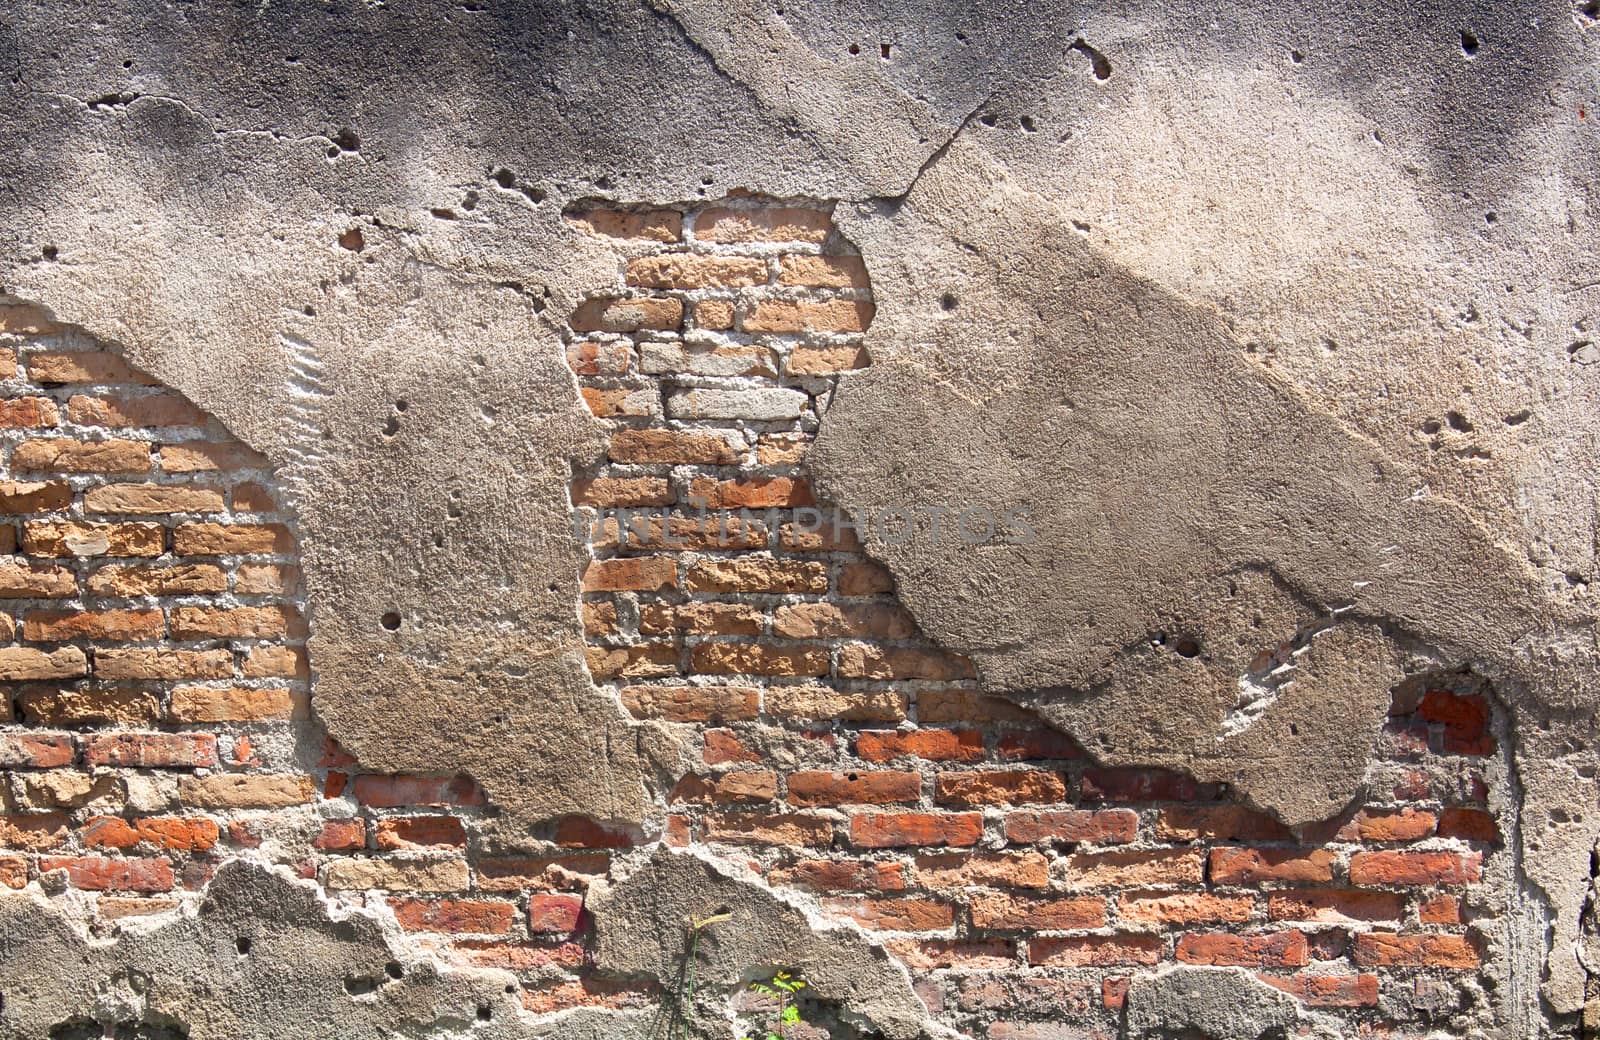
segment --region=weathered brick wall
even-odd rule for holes
[[[1490,697],[1467,676],[1412,684],[1398,691],[1364,809],[1301,841],[1217,788],[1171,774],[1100,767],[1021,710],[978,693],[970,664],[930,645],[848,528],[817,530],[801,462],[839,373],[869,364],[862,337],[874,314],[865,271],[822,205],[735,197],[703,205],[578,213],[579,226],[617,247],[619,276],[571,315],[567,354],[589,407],[611,430],[606,464],[573,477],[574,530],[591,544],[581,609],[592,675],[636,715],[682,727],[701,762],[664,797],[658,820],[638,833],[577,817],[556,821],[519,848],[490,844],[480,824],[493,810],[465,777],[371,775],[323,738],[310,716],[292,522],[263,462],[186,402],[80,337],[19,308],[4,311],[0,357],[4,388],[0,542],[13,554],[0,571],[10,643],[0,646],[1,883],[60,882],[97,894],[100,921],[163,909],[199,887],[221,859],[252,849],[354,899],[376,892],[405,926],[456,959],[514,970],[529,1008],[651,1004],[660,994],[585,971],[583,890],[618,855],[651,841],[712,846],[880,935],[916,973],[924,1000],[950,1026],[999,1040],[1111,1034],[1128,975],[1163,963],[1237,964],[1378,1035],[1415,1036],[1482,995],[1512,869],[1489,798],[1507,774]]]

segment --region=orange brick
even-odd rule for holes
[[[294,538],[286,526],[275,524],[264,525],[189,523],[181,525],[174,530],[174,551],[181,555],[219,555],[285,553],[294,551]]]
[[[29,647],[0,647],[0,681],[20,681],[77,678],[87,674],[88,666],[86,655],[78,647],[63,647],[49,652]]]
[[[1437,822],[1435,815],[1427,811],[1407,807],[1398,809],[1364,808],[1339,831],[1339,837],[1344,840],[1357,840],[1365,842],[1389,842],[1410,841],[1432,835]]]
[[[573,312],[569,320],[570,328],[579,332],[603,331],[616,333],[633,332],[644,330],[668,330],[678,328],[682,323],[683,303],[675,299],[639,297],[635,298],[599,298],[582,301]]]
[[[21,889],[25,887],[28,881],[28,866],[27,859],[22,856],[0,856],[0,887],[12,889]]]
[[[667,642],[633,644],[623,647],[588,647],[584,654],[591,676],[598,681],[607,681],[620,678],[630,679],[658,678],[678,675],[679,669],[679,650],[676,644]]]
[[[377,821],[374,832],[377,848],[384,851],[422,848],[459,847],[466,845],[466,833],[461,820],[451,816],[433,815],[390,818]]]
[[[172,638],[184,640],[219,638],[268,639],[283,638],[300,630],[301,620],[295,608],[284,606],[268,606],[223,608],[194,606],[173,608],[171,615]]]
[[[904,691],[884,690],[849,692],[822,686],[783,686],[768,688],[765,697],[765,710],[777,718],[800,721],[817,720],[863,722],[896,722],[905,718],[908,699]]]
[[[626,266],[626,283],[632,286],[665,289],[735,288],[765,284],[768,279],[766,262],[760,259],[715,255],[674,253],[632,259]]]
[[[294,702],[289,690],[281,688],[220,687],[183,686],[173,689],[171,697],[171,716],[174,721],[191,724],[231,721],[247,722],[287,720],[296,715]]]
[[[743,319],[744,331],[758,333],[791,333],[814,332],[857,333],[867,330],[875,313],[875,307],[871,302],[836,299],[820,301],[800,300],[763,299]]]
[[[824,376],[869,367],[871,358],[864,346],[851,344],[831,344],[827,345],[797,345],[790,353],[786,362],[786,372],[793,376],[819,375]]]
[[[789,254],[782,257],[779,278],[779,284],[823,288],[869,288],[869,283],[864,261],[859,255],[823,256],[807,254]]]
[[[1057,810],[1007,813],[1005,822],[1006,836],[1011,842],[1030,843],[1049,841],[1092,844],[1118,844],[1133,841],[1137,834],[1138,816],[1129,809],[1107,810]]]
[[[672,803],[689,802],[703,804],[728,804],[769,801],[777,797],[777,774],[769,770],[737,770],[710,777],[703,777],[692,774],[683,777],[669,794],[668,800]]]
[[[1185,893],[1167,894],[1126,892],[1119,895],[1119,916],[1122,921],[1163,925],[1217,922],[1245,922],[1253,916],[1255,900],[1247,896],[1221,896],[1204,893]]]
[[[156,380],[134,368],[119,356],[105,352],[53,351],[37,351],[27,353],[26,360],[29,380],[39,384],[91,383],[100,384],[131,384],[154,385]]]
[[[70,485],[64,482],[30,482],[4,481],[0,484],[0,512],[14,514],[50,512],[64,510],[70,505],[73,495]]]
[[[995,893],[981,894],[972,895],[970,909],[973,927],[996,930],[1060,930],[1101,928],[1107,923],[1105,901],[1097,897],[1037,898]]]
[[[633,365],[632,347],[626,342],[607,342],[581,341],[568,346],[566,354],[569,367],[578,375],[625,375]]]
[[[827,211],[789,207],[765,207],[757,209],[734,209],[719,207],[705,210],[696,218],[694,235],[699,241],[719,243],[768,242],[801,242],[820,244],[825,241],[831,228],[831,217]]]
[[[1054,773],[1036,770],[989,770],[968,772],[943,772],[937,776],[935,799],[940,804],[963,806],[1003,805],[1036,802],[1057,802],[1066,798],[1066,784],[1062,777]]]
[[[12,469],[21,472],[107,473],[146,473],[151,468],[152,450],[150,443],[115,439],[88,441],[72,439],[35,439],[22,442],[15,448],[12,458]]]
[[[68,840],[67,817],[60,813],[38,813],[34,814],[8,815],[0,814],[0,847],[12,850],[23,850],[37,852],[56,849]]]
[[[937,814],[913,812],[898,813],[864,813],[853,816],[850,822],[851,843],[864,847],[933,846],[969,846],[977,843],[983,833],[982,816],[977,813]]]
[[[732,328],[736,317],[735,305],[727,301],[705,300],[695,304],[693,314],[694,322],[697,328],[712,330],[727,330]]]
[[[82,425],[118,428],[141,427],[188,426],[203,424],[207,420],[204,413],[182,398],[170,393],[156,393],[142,396],[123,395],[102,397],[75,395],[68,401],[68,415],[72,422]]]
[[[217,761],[215,736],[208,734],[184,733],[121,733],[89,736],[86,746],[85,760],[88,765],[133,768],[190,768],[214,766]]]
[[[906,639],[916,635],[916,625],[909,613],[897,605],[865,604],[839,604],[822,602],[784,605],[774,612],[773,633],[783,638],[810,639],[845,637],[880,639]]]
[[[176,885],[170,862],[164,859],[109,859],[93,857],[44,857],[38,862],[41,873],[60,869],[65,871],[70,885],[78,889],[100,891],[104,890],[157,892],[170,890]]]
[[[660,415],[661,406],[659,389],[653,384],[647,387],[629,387],[613,388],[581,387],[580,393],[592,414],[598,417],[631,416],[636,417]]]
[[[675,495],[670,484],[665,478],[652,477],[574,479],[569,490],[574,505],[602,508],[662,506],[674,502]]]
[[[48,398],[36,397],[0,399],[0,428],[15,429],[35,429],[58,426],[59,418],[55,403]]]
[[[827,650],[818,648],[778,648],[752,643],[702,642],[691,651],[691,667],[695,672],[712,675],[753,675],[820,676],[827,674],[830,666]]]
[[[28,555],[47,557],[88,557],[92,556],[137,557],[159,556],[164,550],[165,529],[158,524],[144,523],[113,524],[70,521],[29,521],[24,526],[23,546]]]
[[[754,477],[718,481],[699,477],[690,482],[690,500],[712,509],[746,509],[806,507],[816,504],[810,484],[805,480],[786,477]]]
[[[0,559],[0,598],[58,598],[74,596],[77,591],[76,575],[66,568],[47,564],[25,564]]]
[[[918,801],[921,793],[921,776],[913,772],[871,771],[848,772],[803,771],[790,774],[787,782],[789,803],[803,806],[862,804],[883,804]]]
[[[828,576],[826,564],[812,562],[745,557],[739,559],[709,560],[693,565],[686,576],[685,589],[690,592],[725,593],[822,593],[828,590]]]
[[[1156,831],[1157,837],[1167,841],[1189,841],[1204,840],[1237,842],[1290,840],[1292,836],[1288,828],[1269,816],[1240,806],[1226,805],[1222,806],[1176,806],[1162,809]]]
[[[116,483],[92,488],[84,495],[84,510],[89,513],[142,515],[180,513],[213,513],[223,511],[224,503],[222,494],[218,489],[183,485]]]
[[[886,569],[876,563],[863,562],[848,564],[840,569],[838,581],[838,593],[843,596],[870,596],[891,594],[894,590],[894,584],[892,576]]]
[[[184,804],[197,807],[218,809],[279,808],[311,802],[316,798],[317,788],[312,778],[303,776],[219,773],[205,776],[184,777],[179,784],[180,799]]]
[[[518,891],[530,889],[582,889],[594,878],[606,874],[610,857],[605,853],[580,853],[553,857],[487,858],[479,860],[477,866],[478,883],[481,888],[493,891]]]
[[[1481,877],[1481,854],[1476,852],[1466,853],[1440,852],[1358,852],[1351,857],[1349,872],[1351,883],[1358,885],[1454,885],[1478,881]]]
[[[320,834],[312,843],[315,848],[326,851],[349,851],[365,848],[365,822],[356,818],[324,821]]]
[[[983,734],[976,730],[919,729],[910,731],[880,730],[864,730],[857,736],[856,752],[859,757],[867,761],[879,762],[888,761],[901,757],[913,757],[936,761],[978,761],[985,754]]]
[[[1439,813],[1438,830],[1439,837],[1497,844],[1501,841],[1497,822],[1490,813],[1477,809],[1453,807],[1444,809]]]
[[[681,465],[731,465],[740,461],[743,453],[725,437],[717,434],[661,430],[622,430],[613,434],[608,446],[608,455],[614,461],[622,463],[663,463]]]
[[[165,628],[161,610],[114,609],[99,611],[30,611],[23,617],[23,637],[31,641],[60,641],[83,639],[123,642],[156,639],[163,635]]]
[[[1264,881],[1284,881],[1300,883],[1325,883],[1331,881],[1335,854],[1327,849],[1274,849],[1218,848],[1210,852],[1210,875],[1213,882],[1219,884],[1252,884]]]
[[[674,722],[702,722],[755,718],[759,710],[760,690],[750,687],[650,685],[625,687],[619,692],[624,705],[635,716],[641,718],[657,718]]]
[[[1109,936],[1091,936],[1030,939],[1028,943],[1028,962],[1036,967],[1093,967],[1155,965],[1160,959],[1165,944],[1159,937],[1140,934],[1120,934]]]
[[[682,214],[668,210],[634,211],[595,209],[578,214],[570,219],[582,229],[590,233],[609,237],[667,243],[679,241],[682,236]]]
[[[271,464],[267,458],[240,443],[215,443],[190,442],[182,444],[162,444],[159,449],[159,458],[162,469],[168,473],[184,473],[267,468]]]
[[[227,576],[221,568],[207,564],[180,564],[171,566],[115,565],[99,568],[90,575],[88,586],[91,593],[98,596],[127,597],[213,594],[227,591]]]
[[[640,609],[639,630],[642,634],[661,634],[676,631],[714,635],[760,635],[764,626],[765,614],[757,608],[738,604],[700,602],[677,605],[659,604],[648,604]]]
[[[1309,949],[1305,935],[1296,930],[1276,933],[1253,935],[1241,935],[1222,933],[1188,933],[1180,937],[1175,952],[1176,959],[1184,963],[1217,966],[1269,967],[1300,967],[1309,963]]]
[[[1368,967],[1430,967],[1466,970],[1479,968],[1481,955],[1475,945],[1464,936],[1443,934],[1403,935],[1369,932],[1356,935],[1352,958],[1357,965]]]
[[[1452,925],[1461,923],[1461,915],[1459,901],[1453,895],[1441,894],[1423,901],[1418,907],[1418,919],[1422,924]]]
[[[676,560],[668,556],[655,556],[593,561],[585,568],[582,581],[584,591],[655,591],[673,586],[676,580]]]
[[[246,678],[309,678],[309,668],[305,651],[297,648],[278,646],[258,646],[250,649],[241,665],[241,675]]]

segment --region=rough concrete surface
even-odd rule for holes
[[[1140,977],[1130,984],[1126,1006],[1125,1035],[1131,1040],[1159,1040],[1166,1037],[1201,1038],[1208,1040],[1255,1040],[1304,1035],[1318,1037],[1337,1036],[1320,1027],[1295,998],[1263,983],[1241,969],[1183,967]]]
[[[1329,718],[1309,706],[1398,672],[1400,656],[1482,669],[1511,704],[1522,792],[1522,863],[1540,906],[1520,969],[1547,998],[1517,1028],[1579,1008],[1583,974],[1574,951],[1596,829],[1594,734],[1595,417],[1595,24],[1592,7],[1554,0],[1482,6],[1209,4],[1156,12],[1129,5],[722,3],[185,6],[133,1],[13,8],[0,17],[8,149],[0,201],[0,287],[113,344],[273,458],[297,500],[311,611],[317,710],[334,736],[371,769],[469,773],[516,830],[562,812],[642,821],[673,741],[598,694],[582,670],[575,612],[577,553],[565,526],[567,466],[597,443],[559,359],[553,321],[610,261],[559,216],[585,196],[664,202],[735,188],[833,199],[874,280],[873,369],[845,380],[813,461],[823,491],[844,505],[1028,506],[1041,540],[1032,547],[873,543],[926,632],[978,660],[985,685],[1056,717],[1106,759],[1186,764],[1301,822],[1335,810],[1375,722],[1372,703]],[[1303,789],[1274,789],[1282,771],[1244,758],[1309,718],[1349,734]],[[1170,740],[1150,741],[1094,705],[1170,695],[1185,681],[1200,691]],[[1303,641],[1292,683],[1266,682],[1242,663]],[[893,61],[841,47],[866,32],[895,43]],[[1217,585],[1231,580],[1243,602],[1219,607]]]

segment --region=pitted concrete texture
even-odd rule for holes
[[[1182,967],[1134,979],[1127,992],[1123,1035],[1130,1040],[1280,1040],[1297,1035],[1328,1039],[1339,1035],[1308,1016],[1295,998],[1262,982],[1244,970],[1233,968],[1204,968]]]
[[[619,878],[597,883],[585,904],[596,919],[595,965],[601,972],[615,976],[655,978],[671,986],[688,971],[689,922],[728,915],[725,919],[702,929],[694,944],[696,985],[711,999],[693,1007],[692,1016],[706,1035],[716,1035],[714,1023],[726,1016],[727,993],[777,970],[788,970],[807,982],[808,998],[838,1005],[845,1020],[860,1035],[905,1040],[949,1033],[926,1021],[926,1008],[913,990],[908,972],[858,929],[848,925],[819,926],[801,906],[784,900],[759,880],[695,854],[662,848]]]
[[[1246,2],[1159,11],[1120,2],[1044,10],[1024,4],[639,3],[206,7],[129,0],[18,7],[0,25],[8,151],[0,199],[0,287],[111,343],[271,457],[296,497],[311,612],[317,711],[369,769],[469,773],[514,830],[563,812],[642,821],[674,742],[597,693],[582,670],[564,475],[596,449],[550,321],[615,262],[559,216],[583,197],[671,201],[737,188],[858,203],[837,217],[864,257],[880,310],[869,341],[876,364],[841,388],[815,461],[824,488],[844,505],[1030,505],[1041,537],[1033,546],[875,545],[925,632],[977,658],[989,688],[1053,710],[1108,759],[1140,745],[1131,726],[1073,698],[1168,697],[1186,675],[1201,691],[1185,725],[1137,756],[1213,770],[1291,819],[1309,819],[1346,797],[1376,709],[1344,694],[1395,674],[1397,655],[1482,669],[1511,702],[1522,805],[1522,863],[1537,898],[1517,976],[1543,985],[1547,1006],[1526,998],[1518,1035],[1581,1006],[1583,971],[1574,953],[1595,836],[1594,630],[1596,308],[1594,7],[1562,0],[1432,8]],[[1253,742],[1292,739],[1327,696],[1346,739],[1293,791],[1271,792],[1272,764],[1241,770]],[[1248,650],[1301,655],[1289,684],[1238,666]],[[1263,627],[1245,632],[1215,590],[1234,578]],[[1219,733],[1233,745],[1208,761],[1194,749]]]
[[[341,1038],[360,1035],[512,1037],[627,1035],[628,1019],[604,1014],[604,1031],[593,1013],[534,1025],[506,986],[511,977],[494,971],[443,970],[372,913],[325,903],[316,888],[261,865],[235,859],[220,869],[198,905],[147,920],[124,922],[110,938],[93,937],[36,889],[0,897],[0,954],[10,969],[0,983],[4,1009],[0,1035],[11,1038],[118,1035],[165,1038]],[[554,1030],[571,1021],[574,1031]]]

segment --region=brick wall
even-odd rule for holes
[[[575,817],[553,822],[520,849],[490,846],[479,835],[490,808],[468,778],[364,774],[310,719],[293,527],[263,462],[192,407],[84,338],[17,307],[0,311],[0,499],[5,643],[0,645],[0,885],[59,880],[94,894],[101,921],[162,909],[195,890],[222,859],[251,849],[352,898],[383,897],[403,926],[455,959],[514,970],[529,1008],[651,1004],[659,993],[585,972],[583,890],[618,855],[653,841],[711,846],[875,932],[913,968],[927,1004],[953,1028],[1000,1040],[1112,1034],[1127,977],[1157,964],[1238,964],[1377,1035],[1417,1036],[1479,998],[1511,868],[1488,797],[1507,772],[1489,696],[1465,675],[1411,684],[1398,691],[1365,808],[1301,841],[1216,788],[1172,774],[1101,767],[1016,707],[978,694],[970,664],[930,645],[848,529],[816,524],[801,461],[839,374],[870,363],[862,339],[874,311],[864,268],[822,205],[735,197],[703,205],[575,213],[578,226],[617,247],[618,275],[571,314],[566,353],[591,409],[612,431],[605,465],[573,476],[574,523],[592,547],[580,606],[592,675],[636,715],[680,726],[701,762],[664,795],[658,818],[639,833]]]

